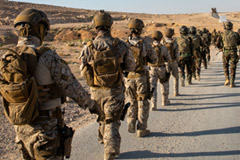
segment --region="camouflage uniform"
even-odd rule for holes
[[[230,81],[230,87],[234,87],[235,86],[234,84],[236,72],[237,65],[239,58],[239,57],[237,54],[237,47],[240,43],[240,39],[239,34],[235,32],[230,29],[226,29],[221,35],[218,40],[217,43],[218,48],[222,50],[223,50],[222,60],[223,64],[223,68],[226,81],[225,80],[225,85],[228,85]],[[229,78],[229,62],[230,64],[230,71],[231,73]],[[230,37],[227,36],[231,35],[230,36]],[[232,42],[229,42],[230,41]]]
[[[61,103],[61,98],[56,98],[58,99],[53,99],[41,104],[39,108],[40,115],[30,124],[20,125],[16,125],[14,126],[16,133],[16,142],[22,152],[24,159],[63,159],[63,153],[59,150],[62,146],[60,134],[60,129],[63,127],[64,123],[61,110],[60,111]],[[48,85],[54,83],[59,87],[60,87],[64,94],[76,101],[82,109],[93,108],[94,102],[90,98],[89,94],[85,91],[81,85],[74,76],[71,71],[67,64],[54,50],[49,50],[42,54],[39,58],[37,66],[35,72],[35,77],[37,81],[40,86]],[[40,43],[39,39],[30,35],[29,37],[19,37],[18,46],[23,46],[23,45],[34,48],[38,47]]]
[[[171,61],[171,57],[167,49],[164,45],[160,44],[160,42],[155,40],[153,43],[153,48],[157,48],[155,50],[158,57],[158,62],[155,64],[150,65],[150,85],[153,92],[153,95],[150,101],[151,103],[151,107],[153,110],[157,108],[157,85],[158,79],[160,82],[162,98],[162,105],[164,106],[170,103],[168,98],[169,92],[169,73],[167,73],[166,66],[164,62],[168,62]]]
[[[173,81],[174,85],[173,88],[174,92],[174,96],[180,95],[179,94],[179,77],[178,64],[179,54],[178,49],[178,45],[176,40],[172,38],[164,37],[163,42],[163,44],[167,47],[171,57],[171,60],[168,65],[169,65],[169,70],[170,74],[174,77],[174,83]]]
[[[201,62],[201,56],[200,47],[202,44],[201,37],[199,35],[195,34],[191,34],[189,35],[192,40],[193,44],[193,54],[194,58],[193,59],[192,70],[192,74],[195,79],[198,78],[196,79],[200,80]]]
[[[177,41],[179,48],[180,55],[179,58],[179,65],[180,71],[181,85],[184,86],[186,85],[184,83],[185,79],[185,67],[187,70],[187,83],[190,84],[191,84],[192,72],[192,50],[193,46],[191,40],[188,36],[180,35],[182,36],[178,38]]]
[[[137,125],[137,129],[138,131],[142,131],[146,130],[147,126],[147,123],[149,115],[149,108],[148,95],[149,97],[148,70],[147,66],[145,63],[143,70],[140,72],[129,72],[128,76],[125,80],[126,96],[126,102],[130,102],[130,106],[128,110],[127,118],[128,126],[128,131],[132,133],[136,132],[135,131],[135,128],[136,120],[138,121]],[[141,52],[142,56],[146,58],[148,62],[153,63],[157,62],[157,57],[151,45],[141,37],[129,37],[127,41],[129,45],[129,46],[133,46],[140,47],[138,42],[142,42],[142,47]]]
[[[202,37],[203,45],[203,49],[202,47],[203,51],[203,55],[202,53],[203,59],[202,58],[205,69],[207,69],[207,64],[209,64],[210,60],[210,47],[209,49],[211,42],[211,38],[210,34],[206,29],[203,33]]]
[[[103,87],[90,87],[91,98],[95,100],[103,112],[101,118],[97,121],[99,122],[98,137],[100,143],[104,143],[104,159],[106,160],[110,159],[120,153],[120,144],[121,138],[119,133],[120,121],[120,117],[124,104],[124,88],[122,84],[118,86],[113,88]],[[117,56],[121,59],[121,66],[124,71],[130,71],[134,70],[136,65],[132,56],[132,54],[128,46],[123,41],[119,41],[118,48]],[[113,38],[109,32],[100,31],[94,41],[93,40],[93,45],[96,50],[102,50],[107,48],[111,46],[113,42]],[[82,64],[79,70],[83,70],[88,64],[92,64],[94,59],[93,58],[93,53],[89,46],[85,46],[81,53],[80,57]]]

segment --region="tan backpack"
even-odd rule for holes
[[[174,53],[174,48],[173,47],[175,46],[173,46],[175,42],[175,40],[173,40],[170,42],[163,41],[163,43],[167,48],[170,54],[172,60],[175,60],[176,58],[175,54]]]
[[[143,40],[140,40],[139,43],[135,44],[137,45],[131,45],[128,41],[127,43],[129,44],[132,51],[133,55],[134,58],[136,63],[136,67],[134,71],[137,72],[142,72],[144,70],[144,66],[147,65],[147,58],[142,56],[142,50],[143,44]]]
[[[223,34],[223,41],[224,47],[237,47],[238,43],[238,37],[237,33],[236,33],[232,31],[225,31]]]
[[[0,49],[0,51],[5,51],[5,53],[1,56],[0,61],[0,70],[1,74],[0,87],[0,92],[2,96],[3,100],[3,104],[4,112],[7,118],[11,124],[16,125],[30,124],[39,114],[38,108],[39,104],[38,97],[38,87],[35,79],[33,75],[37,64],[37,56],[36,52],[40,52],[43,53],[49,49],[47,48],[40,48],[36,50],[25,46],[17,47],[10,48]]]
[[[84,72],[84,76],[89,86],[100,87],[106,87],[111,88],[116,87],[122,84],[122,73],[120,65],[120,59],[117,55],[118,49],[117,47],[119,43],[119,39],[115,38],[113,42],[112,46],[104,50],[100,50],[95,49],[92,43],[88,44],[88,45],[92,51],[93,55],[93,64],[86,67],[85,66],[86,70]]]

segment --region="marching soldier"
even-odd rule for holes
[[[126,78],[125,84],[126,90],[126,102],[130,102],[130,106],[128,110],[127,120],[128,126],[128,132],[133,133],[135,132],[136,120],[137,122],[137,137],[143,137],[149,135],[151,130],[147,130],[147,123],[149,115],[149,102],[148,102],[150,91],[148,72],[148,68],[147,64],[148,62],[153,64],[157,62],[157,57],[151,45],[145,40],[141,36],[142,31],[144,27],[143,21],[139,19],[132,19],[128,25],[129,30],[130,28],[131,33],[126,41],[129,46],[133,52],[133,55],[136,63],[136,67],[134,71],[129,73]]]
[[[225,81],[224,85],[229,85],[230,83],[230,87],[234,87],[236,85],[234,84],[235,78],[237,65],[240,55],[237,55],[237,47],[240,43],[240,39],[239,34],[233,31],[232,32],[233,26],[232,22],[229,21],[224,24],[224,28],[225,30],[221,35],[218,40],[217,45],[220,51],[223,51],[222,62],[223,60],[223,68],[225,77]],[[229,74],[229,65],[230,67],[230,77]]]
[[[93,24],[97,32],[97,37],[93,41],[88,43],[81,52],[80,59],[82,63],[80,67],[87,82],[90,87],[91,96],[96,102],[101,111],[101,115],[97,122],[99,122],[98,137],[99,142],[104,144],[104,160],[112,160],[119,155],[120,151],[120,144],[121,138],[119,132],[120,123],[120,119],[124,104],[124,96],[123,75],[122,71],[130,72],[134,70],[136,65],[133,58],[129,47],[125,42],[111,36],[111,27],[113,23],[112,17],[107,13],[103,11],[99,11],[93,18]]]
[[[168,98],[169,92],[169,79],[170,75],[169,70],[166,69],[166,63],[168,64],[171,60],[171,57],[166,47],[160,43],[163,36],[161,32],[159,31],[154,31],[152,34],[153,41],[152,45],[155,51],[158,58],[158,59],[157,63],[153,64],[149,64],[150,68],[150,82],[151,90],[153,91],[153,95],[150,101],[151,103],[151,108],[152,110],[156,110],[157,108],[157,85],[158,79],[160,82],[162,98],[162,106],[164,106],[168,104],[170,104],[170,102]],[[167,66],[168,69],[170,67],[168,66]]]
[[[174,34],[174,30],[171,28],[167,28],[164,33],[165,35],[163,39],[163,46],[164,44],[167,48],[169,53],[170,53],[171,59],[168,64],[169,68],[169,71],[172,76],[173,76],[174,80],[173,91],[174,89],[174,96],[179,96],[179,77],[178,64],[179,54],[178,49],[178,45],[176,39],[172,37]]]

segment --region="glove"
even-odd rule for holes
[[[93,107],[90,109],[89,110],[91,114],[96,114],[100,116],[102,112],[99,105],[98,106],[96,102],[93,103],[95,103]]]

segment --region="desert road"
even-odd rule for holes
[[[217,57],[213,56],[212,61],[208,69],[202,69],[200,81],[193,80],[193,85],[184,87],[180,87],[180,96],[174,98],[172,90],[172,78],[170,81],[170,98],[171,104],[167,106],[162,107],[160,89],[158,85],[158,111],[150,111],[150,115],[148,123],[148,129],[152,130],[149,136],[142,138],[137,138],[135,134],[131,134],[127,132],[126,120],[121,123],[120,132],[122,138],[121,149],[121,153],[117,160],[125,160],[123,159],[134,160],[142,159],[151,160],[164,160],[240,160],[240,70],[239,64],[236,79],[236,87],[232,88],[223,85],[225,80],[222,67],[221,57],[220,53]],[[98,126],[95,121],[77,130],[73,140],[73,146],[71,160],[99,160],[103,159],[103,145],[99,144],[97,140],[97,130]]]

